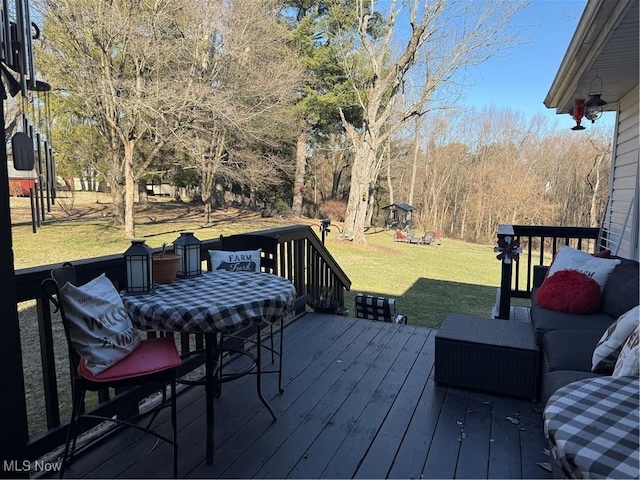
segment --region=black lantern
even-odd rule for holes
[[[602,115],[603,109],[602,107],[608,103],[601,98],[601,94],[591,94],[584,104],[585,108],[585,117],[593,123]]]
[[[601,117],[603,110],[603,106],[607,105],[607,102],[601,98],[602,92],[602,80],[596,73],[596,77],[591,81],[590,88],[589,98],[584,102],[584,107],[585,111],[584,116],[593,123],[599,118]],[[594,93],[593,86],[597,79],[600,84],[599,93]]]
[[[201,251],[201,242],[194,236],[192,232],[183,232],[173,243],[175,253],[181,256],[177,276],[182,278],[200,275],[202,272],[201,259],[200,255]]]
[[[132,240],[131,245],[124,254],[126,266],[127,282],[126,293],[137,294],[151,293],[153,286],[153,270],[152,253],[143,240]]]

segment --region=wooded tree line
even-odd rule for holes
[[[484,109],[482,122],[467,122],[468,118],[479,117],[478,111],[449,112],[424,128],[418,140],[418,155],[412,156],[416,144],[408,141],[402,145],[402,159],[386,180],[392,184],[390,200],[405,201],[414,205],[418,214],[414,219],[415,228],[426,230],[441,230],[449,235],[472,241],[494,240],[497,224],[598,226],[607,201],[611,151],[610,135],[595,127],[581,132],[550,130],[549,122],[542,118],[528,118],[517,112]]]
[[[60,175],[77,176],[87,172],[105,179],[113,191],[114,221],[123,225],[126,238],[136,236],[133,209],[139,181],[158,176],[179,186],[197,186],[204,208],[204,222],[215,208],[223,205],[225,191],[246,198],[249,206],[286,205],[294,215],[321,212],[321,204],[330,199],[346,202],[344,237],[365,243],[364,230],[373,222],[378,208],[391,201],[407,201],[418,206],[420,226],[442,229],[449,234],[477,240],[492,236],[498,222],[583,224],[601,213],[603,176],[598,184],[595,174],[608,174],[605,136],[546,132],[544,122],[519,119],[517,112],[496,112],[471,123],[456,113],[454,98],[461,93],[457,77],[517,41],[509,22],[524,3],[408,0],[33,0],[43,20],[42,37],[36,56],[38,69],[54,89],[50,97],[51,133]]]

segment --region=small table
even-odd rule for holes
[[[532,324],[457,314],[449,314],[435,336],[435,383],[486,391],[530,399],[535,401],[537,396],[539,349],[535,342]]]
[[[136,327],[144,330],[173,331],[184,333],[205,333],[205,380],[207,428],[206,453],[207,463],[213,463],[213,414],[214,376],[218,347],[218,333],[231,333],[238,328],[275,322],[293,311],[296,294],[295,288],[289,280],[276,275],[258,272],[237,272],[218,271],[206,272],[199,276],[176,280],[169,285],[157,285],[152,294],[140,295],[122,294],[123,305]],[[260,352],[256,355],[258,396],[275,419],[275,414],[262,395],[260,375]]]
[[[563,474],[571,478],[640,478],[639,420],[640,382],[639,377],[610,377],[606,376],[581,380],[562,387],[551,396],[544,411],[544,431],[550,442],[552,456],[556,466],[561,467]]]

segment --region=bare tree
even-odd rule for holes
[[[214,4],[206,14],[201,14],[201,46],[193,51],[193,57],[190,63],[198,80],[195,86],[199,93],[192,95],[188,121],[180,120],[181,109],[173,122],[181,126],[174,131],[174,136],[185,156],[190,157],[200,176],[203,202],[205,206],[205,219],[208,223],[215,203],[216,180],[223,178],[226,184],[240,183],[249,187],[254,205],[256,192],[291,177],[291,171],[287,168],[291,163],[286,147],[294,141],[295,120],[288,110],[296,99],[296,90],[303,78],[303,71],[298,59],[282,42],[286,32],[276,20],[279,3],[254,0],[238,0],[228,3]]]
[[[283,123],[277,118],[285,118],[283,109],[290,104],[297,82],[281,81],[297,74],[296,61],[282,45],[284,30],[277,30],[275,19],[280,7],[274,3],[243,0],[228,2],[189,0],[143,2],[94,0],[42,0],[45,19],[45,39],[42,58],[44,69],[62,94],[58,98],[80,118],[99,132],[111,162],[111,184],[114,203],[114,220],[124,223],[126,238],[135,237],[134,206],[138,180],[169,141],[186,158],[201,165],[203,181],[212,182],[225,151],[229,139],[242,137],[272,141],[285,129],[272,127]]]
[[[155,129],[164,123],[164,114],[175,111],[178,105],[179,93],[184,91],[184,79],[175,74],[183,69],[184,52],[192,48],[191,40],[182,28],[196,19],[196,11],[190,2],[161,1],[151,2],[68,0],[43,0],[45,22],[42,60],[45,71],[61,94],[59,98],[80,118],[93,126],[100,135],[111,160],[110,179],[114,203],[114,220],[118,223],[124,222],[126,238],[134,238],[135,232],[133,212],[138,179],[154,156],[149,155],[144,163],[136,159],[136,148],[151,136],[157,149],[161,149],[166,137],[154,134]]]
[[[505,34],[509,19],[524,5],[514,2],[484,2],[480,4],[465,1],[445,0],[427,1],[415,0],[382,2],[358,0],[358,35],[355,49],[366,57],[367,75],[363,75],[363,68],[354,52],[353,44],[345,43],[342,58],[364,118],[363,127],[358,129],[342,114],[342,122],[353,143],[355,151],[347,216],[343,235],[358,243],[365,243],[364,231],[369,199],[380,170],[379,149],[386,139],[411,117],[424,114],[435,92],[454,80],[457,73],[463,68],[480,64],[492,56],[498,48],[508,44],[513,40]],[[399,114],[393,115],[398,106],[398,98],[409,75],[413,75],[413,84],[420,86],[408,96],[409,101]],[[372,35],[371,28],[377,8],[389,5],[376,34]],[[402,45],[394,49],[395,43]]]

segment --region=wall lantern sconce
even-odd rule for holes
[[[152,253],[143,240],[132,240],[131,245],[124,253],[126,267],[127,283],[126,292],[130,294],[146,294],[152,292],[153,288],[153,270]]]
[[[585,129],[585,127],[581,125],[581,121],[584,116],[584,110],[585,112],[584,105],[585,101],[581,99],[575,99],[573,113],[572,117],[576,122],[576,126],[572,127],[572,130],[576,131]]]
[[[590,88],[589,98],[584,102],[584,110],[585,108],[584,116],[593,123],[601,116],[603,111],[602,107],[608,103],[601,98],[602,92],[602,80],[596,73],[596,77],[591,81]],[[593,93],[593,85],[596,80],[600,81],[600,86],[599,93]]]
[[[199,275],[202,273],[201,255],[201,242],[194,236],[192,232],[183,232],[173,243],[175,253],[181,256],[178,268],[177,276],[183,278]]]

